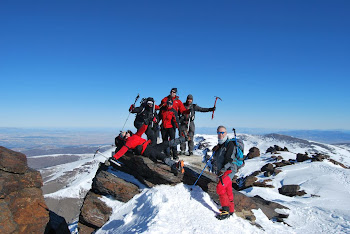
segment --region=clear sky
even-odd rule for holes
[[[184,101],[190,92],[194,97],[194,102],[203,107],[213,107],[215,95],[221,97],[223,101],[218,103],[214,121],[209,113],[197,113],[196,127],[212,127],[220,124],[239,127],[301,129],[350,129],[350,80],[350,1],[346,0],[306,0],[206,1],[200,0],[152,1],[19,1],[1,0],[0,7],[0,127],[121,127],[128,116],[128,109],[138,92],[143,97],[153,96],[158,103],[174,87],[178,87],[180,99]],[[127,126],[132,126],[134,116],[130,115]]]

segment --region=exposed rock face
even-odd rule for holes
[[[0,146],[0,233],[44,233],[50,218],[49,217],[49,211],[45,203],[41,188],[43,183],[39,172],[27,167],[27,160],[25,155]]]
[[[117,177],[108,172],[100,169],[93,181],[92,190],[99,194],[104,195],[110,195],[120,201],[125,202],[129,201],[135,195],[139,193],[139,188],[135,185]]]
[[[102,195],[109,195],[120,201],[125,202],[129,201],[132,197],[139,193],[139,188],[135,185],[113,175],[113,170],[102,163],[93,180],[92,188],[85,198],[81,211],[78,224],[80,233],[90,233],[101,227],[109,218],[111,210],[106,204],[98,198]],[[116,169],[132,175],[147,187],[152,187],[159,184],[175,185],[183,182],[184,184],[193,185],[201,171],[197,168],[185,167],[185,173],[176,176],[171,172],[170,167],[160,162],[155,163],[146,157],[135,155],[126,154],[119,161],[124,165]],[[234,190],[235,211],[236,215],[249,220],[254,221],[255,217],[252,210],[260,208],[264,211],[266,211],[269,218],[276,218],[281,216],[271,207],[280,207],[275,203],[266,201],[261,198],[250,198]],[[219,198],[216,192],[216,179],[214,175],[206,172],[204,172],[196,184],[210,195],[213,200],[219,204]],[[251,183],[256,183],[255,185],[263,184],[263,182],[255,182],[257,178],[253,175],[247,181],[247,186]],[[255,175],[260,174],[259,170]],[[280,206],[286,209],[286,207]]]
[[[21,153],[10,150],[4,147],[0,146],[0,170],[12,173],[23,174],[27,171],[28,166],[27,165],[27,159],[25,155]]]
[[[81,212],[79,219],[79,222],[96,229],[102,227],[104,223],[106,223],[108,220],[112,212],[112,209],[105,204],[104,202],[99,199],[101,196],[90,191],[86,196],[82,207]]]
[[[249,153],[247,155],[248,158],[251,159],[257,157],[261,156],[260,155],[260,150],[256,147],[252,147],[251,149],[250,147]]]

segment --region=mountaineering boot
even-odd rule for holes
[[[217,219],[219,220],[223,220],[229,218],[231,215],[229,211],[229,207],[225,206],[224,207],[223,206],[221,210],[220,208],[221,213],[217,215],[216,216]]]
[[[179,160],[176,164],[176,166],[179,172],[182,174],[185,172],[184,167],[184,161],[183,160]]]
[[[181,155],[185,155],[185,151],[180,151],[179,154]]]
[[[176,164],[178,163],[174,163],[171,167],[171,172],[176,176],[177,176],[179,172],[178,172]]]
[[[189,151],[188,154],[185,155],[189,156],[193,155],[193,152],[191,151]]]

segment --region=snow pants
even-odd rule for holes
[[[162,128],[161,131],[163,143],[165,141],[174,140],[175,138],[176,130],[173,128]],[[173,158],[176,159],[177,157],[177,148],[176,146],[172,146],[171,149],[173,154]],[[170,151],[166,151],[167,156],[170,156]]]
[[[227,170],[220,178],[216,188],[216,191],[219,196],[219,199],[222,207],[227,207],[229,208],[229,212],[232,213],[234,212],[234,197],[232,187],[232,181],[230,177],[228,175],[233,172],[231,170]]]
[[[188,134],[189,138],[188,143],[188,150],[189,152],[193,152],[194,147],[194,143],[193,139],[195,131],[195,125],[193,121],[191,121],[189,125],[189,131],[188,128],[188,122],[183,122],[180,126],[180,130],[183,132],[187,132],[187,130],[188,130]],[[185,151],[186,149],[186,142],[180,145],[180,149],[181,151]]]

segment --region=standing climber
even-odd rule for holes
[[[152,122],[154,123],[146,129],[145,135],[146,134],[148,139],[153,143],[150,144],[154,145],[157,144],[158,126],[159,119],[157,114],[155,110],[159,110],[159,106],[155,105],[154,99],[151,97],[146,98],[148,99],[144,99],[139,107],[136,107],[133,105],[130,106],[129,111],[132,113],[136,113],[136,117],[134,123],[135,129],[139,130],[146,121],[151,123]]]
[[[198,104],[193,104],[193,97],[190,93],[187,97],[185,104],[184,102],[184,107],[188,110],[190,110],[190,113],[186,114],[181,114],[183,115],[179,118],[180,122],[180,131],[185,132],[187,132],[188,138],[188,156],[193,155],[193,151],[194,145],[193,139],[195,131],[195,123],[194,125],[195,113],[197,111],[202,112],[206,112],[215,111],[216,107],[208,108],[203,108],[197,105]],[[180,154],[184,155],[185,154],[186,146],[186,142],[180,145],[181,150]]]

